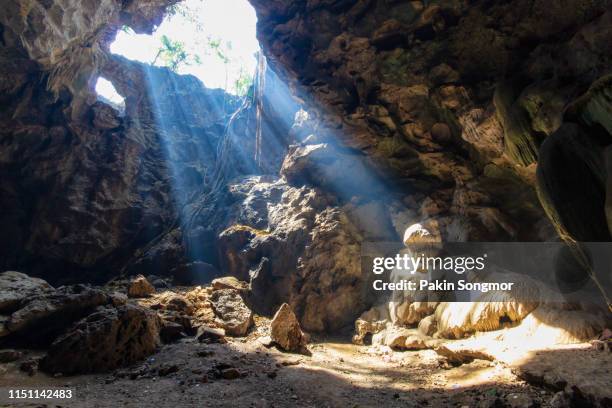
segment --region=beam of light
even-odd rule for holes
[[[172,40],[183,43],[188,54],[198,58],[200,63],[191,62],[179,66],[177,72],[181,74],[191,74],[199,79],[209,88],[221,88],[235,94],[236,90],[233,84],[244,74],[250,75],[254,72],[257,61],[255,56],[259,49],[259,44],[256,38],[256,28],[257,18],[254,10],[247,0],[186,0],[178,4],[178,11],[166,17],[162,23],[152,35],[135,34],[132,30],[120,30],[110,48],[113,53],[141,62],[152,64],[162,44],[162,36],[166,36]],[[222,52],[227,59],[225,62],[209,44],[211,40],[220,39]],[[161,65],[158,60],[155,65]]]

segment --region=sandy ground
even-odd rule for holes
[[[506,363],[479,360],[457,367],[444,367],[433,350],[382,353],[366,346],[358,346],[332,339],[315,339],[310,346],[312,357],[283,353],[273,348],[267,348],[256,340],[255,334],[243,339],[231,339],[227,344],[202,344],[190,338],[163,347],[159,352],[140,364],[105,374],[54,378],[41,373],[29,376],[18,369],[19,362],[1,365],[0,387],[69,387],[77,391],[74,401],[53,403],[46,406],[77,407],[448,407],[548,406],[554,391],[533,387],[518,379]],[[219,371],[230,367],[236,368],[239,378],[231,379],[219,378]],[[31,403],[14,404],[5,406],[45,406]]]

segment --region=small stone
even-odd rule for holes
[[[434,141],[441,143],[448,143],[452,138],[452,134],[450,128],[447,124],[443,123],[435,123],[430,130],[430,133]]]
[[[158,376],[163,377],[173,373],[177,372],[179,369],[178,365],[167,365],[169,366],[164,366],[159,368],[158,371]]]
[[[156,291],[154,286],[142,275],[139,275],[131,281],[128,290],[128,296],[131,298],[141,298],[148,297]]]
[[[221,377],[225,379],[231,380],[236,379],[241,377],[241,373],[238,369],[231,367],[233,368],[228,368],[221,370]]]

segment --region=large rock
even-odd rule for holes
[[[128,289],[128,296],[132,298],[142,298],[147,297],[156,292],[155,288],[143,275],[139,275],[130,282]]]
[[[18,341],[20,346],[31,345],[48,345],[59,334],[74,321],[91,313],[96,307],[111,303],[112,299],[103,291],[82,285],[62,287],[52,292],[32,297],[21,304],[21,308],[11,314],[5,324],[7,341]]]
[[[361,310],[369,306],[370,295],[364,290],[370,276],[361,268],[359,243],[362,238],[360,231],[344,209],[333,205],[333,197],[311,188],[290,186],[283,181],[260,177],[250,177],[238,181],[230,186],[233,204],[228,211],[228,227],[219,235],[219,246],[223,269],[242,280],[250,280],[250,290],[249,300],[259,312],[272,313],[284,302],[289,303],[295,311],[305,329],[309,331],[328,331],[335,330],[352,323]]]
[[[293,311],[289,305],[284,303],[275,314],[271,322],[271,340],[284,350],[293,352],[302,351],[305,347],[307,342],[307,338],[306,334],[302,332],[299,322]]]
[[[22,273],[13,271],[8,271],[0,274],[0,313],[5,314],[15,311],[19,306],[21,302],[31,297],[52,291],[53,287],[43,280],[38,278],[34,278]]]
[[[216,323],[225,330],[226,333],[231,336],[243,336],[247,334],[248,330],[253,325],[253,313],[246,304],[238,291],[231,289],[220,289],[213,292],[211,296],[211,300],[216,318]]]
[[[72,374],[105,371],[128,365],[138,361],[153,353],[160,345],[159,333],[161,325],[159,317],[153,312],[145,308],[135,305],[125,305],[117,308],[107,307],[100,310],[79,321],[64,334],[55,340],[51,346],[46,357],[41,361],[41,368],[46,371],[52,373]]]

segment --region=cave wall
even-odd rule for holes
[[[584,240],[610,240],[604,214],[602,148],[610,142],[609,80],[604,79],[610,73],[611,15],[609,1],[562,1],[517,0],[506,2],[472,1],[404,1],[382,0],[337,1],[252,1],[259,16],[259,38],[273,65],[282,67],[289,82],[306,96],[308,105],[319,110],[319,120],[342,142],[365,152],[385,176],[415,198],[420,220],[431,225],[445,240],[538,240],[572,236]],[[567,123],[579,124],[581,134],[594,140],[589,148],[597,158],[590,173],[563,172],[557,168],[573,158],[560,159],[548,170],[551,149],[545,149],[537,184],[535,174],[542,143],[552,144],[561,137],[554,134]],[[553,232],[542,210],[541,202],[555,227]],[[596,186],[582,187],[583,176],[588,178]],[[580,232],[574,224],[587,224],[585,233]],[[567,196],[574,196],[571,204],[562,204]],[[552,183],[563,190],[547,191]],[[599,90],[599,97],[594,97],[593,86]],[[593,110],[598,119],[589,119]]]
[[[397,240],[408,225],[419,222],[439,239],[453,241],[547,240],[552,239],[610,240],[606,210],[609,195],[605,148],[610,144],[610,84],[612,29],[609,0],[551,2],[540,0],[486,1],[310,0],[251,0],[258,16],[258,36],[271,69],[267,75],[263,118],[265,163],[255,161],[256,102],[242,103],[219,91],[205,89],[198,80],[110,55],[108,47],[122,24],[141,32],[151,32],[172,0],[77,2],[69,0],[19,0],[0,10],[0,220],[4,228],[0,241],[0,268],[20,270],[58,282],[104,280],[122,273],[157,273],[185,277],[229,273],[250,281],[265,310],[289,300],[307,330],[336,330],[373,304],[365,292],[369,278],[357,263],[360,243],[366,240]],[[95,97],[92,86],[101,74],[127,99],[124,113]]]
[[[18,270],[44,277],[54,283],[77,281],[102,281],[122,273],[168,273],[182,263],[187,263],[185,241],[198,240],[195,260],[215,264],[217,255],[214,246],[215,227],[206,219],[189,229],[181,228],[186,212],[211,185],[218,162],[218,143],[226,135],[233,139],[227,177],[257,171],[254,157],[255,104],[251,101],[243,102],[221,90],[206,89],[196,77],[179,75],[167,69],[148,66],[111,54],[108,48],[120,26],[128,25],[139,33],[149,33],[161,22],[165,8],[174,1],[114,2],[23,1],[11,3],[0,12],[1,43],[0,66],[0,147],[0,218],[4,232],[0,240],[0,268]],[[273,72],[269,70],[267,94],[281,93],[287,102],[282,116],[266,102],[262,123],[264,138],[263,149],[276,150],[261,165],[267,171],[279,168],[288,142],[285,138],[297,105],[287,98],[285,89],[275,89]],[[125,110],[97,97],[93,88],[99,76],[107,78],[125,99]],[[229,120],[242,104],[241,114]]]

